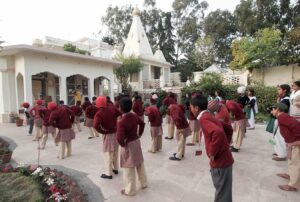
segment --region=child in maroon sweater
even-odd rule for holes
[[[82,130],[80,124],[80,118],[83,113],[83,111],[81,107],[81,101],[77,101],[76,104],[77,105],[72,106],[71,109],[73,112],[75,116],[74,125],[73,123],[73,127],[75,130],[75,125],[76,125],[79,132],[83,131]]]
[[[172,155],[169,159],[178,161],[182,159],[184,157],[185,149],[186,139],[190,134],[191,136],[191,131],[189,127],[189,125],[185,117],[184,111],[184,107],[183,105],[171,104],[169,107],[169,112],[172,119],[173,120],[177,130],[176,131],[176,138],[178,142],[177,150],[178,151]]]
[[[85,111],[86,120],[85,125],[86,123],[86,127],[88,127],[90,134],[91,135],[87,138],[90,139],[91,139],[95,137],[99,137],[99,135],[95,129],[93,127],[94,118],[97,112],[98,112],[98,108],[93,104],[89,106],[88,106]]]
[[[286,191],[297,191],[297,188],[300,188],[300,122],[293,117],[284,112],[288,108],[285,104],[281,103],[277,103],[272,106],[272,115],[276,117],[278,121],[280,132],[284,139],[287,144],[288,150],[288,174],[278,174],[278,176],[282,177],[290,181],[287,185],[280,185],[279,188]]]
[[[51,133],[52,136],[55,141],[56,133],[56,129],[52,126],[50,125],[49,121],[51,112],[52,112],[51,110],[44,108],[46,109],[40,109],[39,112],[40,117],[43,119],[42,134],[43,134],[42,139],[41,146],[38,147],[38,149],[45,149],[46,143],[48,138],[48,134]],[[56,146],[58,146],[58,143],[54,141]]]
[[[136,182],[135,173],[137,170],[138,177],[141,184],[142,189],[147,188],[147,179],[144,166],[144,161],[141,147],[140,138],[144,131],[145,123],[135,114],[130,112],[132,108],[132,102],[129,98],[124,98],[120,100],[120,110],[123,114],[117,125],[117,140],[121,147],[120,158],[121,167],[123,168],[124,172],[123,176],[125,188],[121,192],[122,194],[127,195],[136,195]]]
[[[214,116],[208,112],[207,108],[208,104],[207,98],[203,96],[197,96],[191,100],[191,109],[194,115],[198,117],[199,123],[204,135],[206,151],[207,155],[210,160],[211,174],[214,186],[216,188],[215,197],[215,201],[230,202],[232,201],[232,165],[234,161],[231,153],[229,149],[229,145],[228,141],[231,138],[227,137],[232,135],[232,127],[229,131],[227,126],[225,131],[223,125],[219,120],[217,120]],[[228,132],[228,134],[225,133]]]
[[[162,147],[162,137],[163,133],[162,126],[162,120],[158,108],[154,105],[145,109],[145,115],[148,116],[149,122],[150,122],[150,126],[151,142],[151,147],[149,151],[151,153],[155,153],[161,151]]]
[[[108,102],[106,96],[99,96],[96,101],[96,105],[99,109],[95,116],[94,122],[94,126],[95,130],[103,135],[103,145],[102,149],[104,154],[104,159],[106,166],[106,173],[101,175],[101,178],[108,179],[112,179],[112,173],[118,174],[118,147],[119,147],[116,136],[117,126],[117,118],[121,113],[112,105]]]

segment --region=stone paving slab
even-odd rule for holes
[[[101,138],[97,138],[88,140],[88,132],[86,128],[81,132],[76,134],[76,138],[73,142],[73,156],[62,160],[57,159],[58,148],[54,146],[52,137],[49,137],[47,144],[46,149],[41,151],[40,165],[64,166],[69,169],[73,169],[86,174],[86,177],[90,180],[82,182],[85,189],[93,189],[88,191],[90,201],[100,202],[104,199],[109,202],[116,202],[120,201],[129,202],[135,201],[152,202],[172,202],[213,201],[214,197],[214,190],[209,170],[208,159],[204,151],[201,157],[193,155],[197,147],[186,147],[186,152],[184,160],[177,162],[168,160],[169,155],[176,151],[176,140],[163,140],[163,151],[156,154],[147,153],[150,141],[149,125],[147,124],[143,137],[141,138],[149,187],[144,190],[138,190],[136,197],[127,197],[120,194],[123,185],[122,178],[122,169],[119,175],[114,176],[113,180],[104,180],[100,178],[101,172],[105,169],[101,151]],[[275,162],[270,158],[273,151],[272,146],[267,142],[273,136],[265,132],[265,125],[258,125],[255,131],[248,131],[244,141],[241,152],[234,154],[235,162],[233,168],[233,201],[240,202],[300,202],[300,191],[293,193],[281,191],[278,187],[279,184],[285,184],[286,181],[277,177],[275,173],[287,171],[287,162]],[[13,154],[14,161],[21,163],[32,164],[37,164],[37,142],[32,142],[32,136],[27,136],[27,127],[17,127],[13,124],[0,124],[0,136],[5,136],[15,141],[17,146]],[[85,183],[90,183],[97,187],[96,189],[88,188]],[[166,125],[164,125],[164,131],[166,135],[167,130]],[[75,178],[81,183],[79,178]]]

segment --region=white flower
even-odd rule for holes
[[[54,179],[50,178],[47,178],[46,183],[49,187],[50,186],[54,184]]]
[[[50,176],[52,176],[52,177],[57,175],[52,171],[50,172]]]
[[[44,174],[44,172],[41,172],[40,171],[39,176],[43,176]]]
[[[40,168],[39,166],[32,174],[32,175],[36,175],[40,173],[42,170],[41,166]]]

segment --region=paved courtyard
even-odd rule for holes
[[[169,155],[176,151],[176,140],[169,141],[163,140],[163,151],[156,154],[147,153],[150,141],[149,125],[147,125],[144,134],[141,138],[149,187],[144,190],[138,190],[138,194],[134,197],[127,197],[120,194],[122,186],[122,169],[119,175],[114,176],[113,180],[104,180],[99,177],[104,169],[104,164],[101,151],[101,138],[87,140],[88,134],[86,129],[79,133],[76,133],[76,138],[73,142],[73,156],[62,160],[56,159],[58,148],[54,146],[52,137],[49,137],[47,144],[46,149],[41,151],[40,165],[63,166],[67,171],[72,173],[89,196],[89,201],[101,201],[105,200],[108,202],[129,201],[154,202],[190,202],[197,201],[208,202],[213,201],[214,195],[214,190],[209,170],[208,159],[204,151],[201,157],[194,155],[197,146],[191,147],[186,147],[186,152],[184,160],[177,162],[168,160]],[[287,162],[275,162],[271,159],[272,147],[267,141],[272,137],[265,132],[265,125],[258,125],[255,131],[248,131],[241,152],[234,154],[235,163],[233,169],[233,201],[240,202],[300,202],[300,190],[296,193],[292,193],[281,191],[277,186],[280,184],[286,184],[285,180],[277,177],[275,173],[287,171]],[[0,124],[0,136],[5,136],[15,141],[17,146],[13,154],[14,161],[18,163],[33,164],[37,164],[37,142],[33,142],[31,136],[27,136],[28,127],[23,126],[18,128],[13,124]],[[167,129],[164,125],[164,131],[166,134]]]

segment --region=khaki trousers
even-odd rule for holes
[[[114,150],[116,151],[108,152],[104,152],[103,155],[106,167],[106,172],[105,174],[109,176],[112,176],[112,170],[115,169],[113,170],[118,170],[119,166],[118,161],[118,157],[119,149]]]
[[[288,185],[295,188],[300,188],[300,150],[299,146],[293,146],[291,153],[291,159],[288,159],[288,169],[290,177],[290,181],[289,181]]]
[[[168,136],[169,138],[173,138],[174,137],[175,125],[172,121],[171,123],[168,123]]]
[[[193,131],[192,134],[192,143],[195,144],[198,142],[199,142],[199,130],[197,131]]]
[[[65,153],[67,157],[71,156],[72,152],[71,143],[71,139],[70,141],[62,142],[61,140],[60,145],[59,158],[62,159],[66,158],[65,157]]]
[[[45,148],[48,137],[48,133],[44,133],[46,134],[43,134],[41,144],[41,148],[44,149]],[[55,143],[55,133],[51,133],[51,134],[53,138]]]
[[[185,153],[185,150],[186,138],[181,132],[179,135],[179,140],[177,144],[177,147],[176,158],[181,159],[182,159]]]
[[[240,149],[240,148],[242,144],[245,133],[245,129],[237,125],[236,128],[237,129],[233,131],[233,135],[232,140],[233,141],[232,146],[236,149]]]
[[[42,127],[37,127],[35,124],[34,128],[35,132],[34,140],[37,140],[41,138],[42,134]]]
[[[99,137],[99,135],[97,131],[92,127],[88,127],[90,135],[90,137]]]
[[[151,142],[151,146],[150,151],[153,152],[161,151],[162,147],[162,135],[154,137],[152,136]]]
[[[74,122],[73,127],[75,130],[75,125],[80,133],[82,130],[80,124],[81,123],[75,123]]]
[[[125,194],[130,195],[135,195],[136,193],[136,175],[135,171],[137,171],[138,178],[140,182],[142,188],[146,188],[147,186],[147,178],[144,166],[144,163],[143,163],[138,166],[130,168],[124,168],[123,171],[123,177],[125,189]]]

